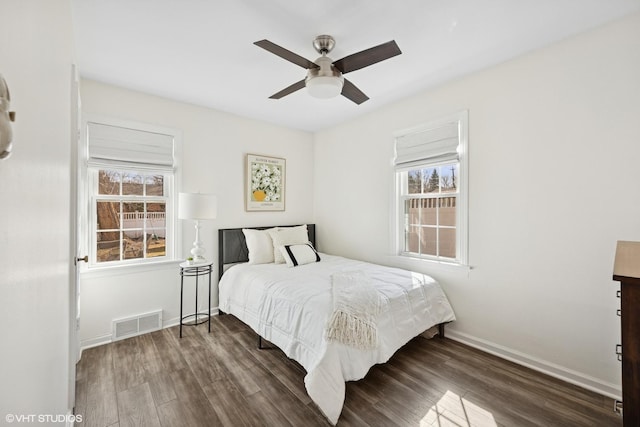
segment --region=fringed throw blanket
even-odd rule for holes
[[[332,283],[333,305],[334,310],[327,324],[325,331],[325,338],[329,341],[334,341],[363,350],[374,349],[378,346],[377,329],[377,318],[380,311],[381,300],[378,293],[371,283],[370,279],[363,273],[359,271],[336,273],[331,276]]]

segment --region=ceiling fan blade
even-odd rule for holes
[[[355,103],[359,105],[369,99],[365,94],[352,83],[348,80],[344,78],[344,83],[341,94]]]
[[[345,57],[334,62],[333,65],[344,74],[350,72],[357,70],[393,57],[402,53],[394,40],[359,52]]]
[[[307,69],[318,68],[318,65],[288,50],[265,39],[265,40],[256,41],[254,44],[274,54],[303,68]]]
[[[302,80],[297,82],[278,92],[269,97],[271,99],[279,99],[296,91],[305,87],[305,79]]]

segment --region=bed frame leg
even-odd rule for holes
[[[438,335],[440,339],[444,339],[445,337],[445,323],[441,323],[439,324],[438,325]]]
[[[258,349],[263,350],[269,350],[277,348],[278,347],[272,346],[266,346],[265,347],[263,338],[258,334],[257,333],[258,339]]]

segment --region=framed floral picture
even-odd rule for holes
[[[285,189],[286,163],[285,159],[251,154],[247,154],[246,159],[246,170],[245,207],[247,211],[285,211]]]

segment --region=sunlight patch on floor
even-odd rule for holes
[[[451,391],[447,391],[441,399],[433,406],[430,409],[420,422],[420,426],[457,427],[498,427],[491,413],[484,409],[459,396],[455,393]]]

